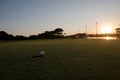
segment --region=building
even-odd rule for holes
[[[120,28],[116,28],[115,31],[116,29],[116,34],[120,34]]]

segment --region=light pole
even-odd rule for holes
[[[98,23],[96,21],[96,35],[98,35]]]
[[[86,36],[87,34],[87,26],[86,24],[85,28]]]

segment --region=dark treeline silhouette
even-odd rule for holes
[[[28,37],[22,36],[24,35],[19,35],[13,36],[12,34],[8,34],[8,33],[4,31],[0,31],[0,40],[7,40],[5,41],[12,40],[28,40],[43,39],[56,39],[69,38],[78,39],[82,39],[88,37],[107,37],[105,36],[114,37],[119,37],[120,39],[120,28],[116,28],[115,31],[116,29],[116,33],[114,34],[110,33],[112,34],[92,34],[80,33],[72,35],[64,36],[66,34],[63,34],[63,31],[65,31],[61,28],[56,28],[55,30],[51,31],[46,31],[43,33],[35,35],[31,35]]]
[[[0,31],[0,40],[28,40],[41,39],[57,39],[64,38],[63,31],[63,29],[61,28],[56,28],[55,30],[51,31],[46,31],[43,33],[36,35],[31,35],[28,37],[22,36],[24,35],[19,35],[13,36],[12,34],[8,34],[8,33],[4,31]]]
[[[12,34],[8,34],[8,33],[4,31],[0,31],[0,40],[14,40],[15,38]]]
[[[36,35],[31,35],[30,34],[29,39],[55,39],[64,38],[63,31],[63,29],[61,28],[56,28],[55,30],[51,31],[46,31],[43,33]]]
[[[21,35],[19,35],[13,36],[12,34],[8,34],[8,33],[4,31],[0,31],[0,40],[27,40],[29,38]]]

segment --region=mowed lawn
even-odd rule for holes
[[[61,40],[36,40],[20,41],[16,41],[0,42],[0,80],[120,80],[120,40],[91,40],[81,39],[83,40],[77,39],[65,39]],[[44,50],[45,52],[45,56],[41,58],[39,58],[33,59],[32,56],[37,55],[39,54],[40,50]]]

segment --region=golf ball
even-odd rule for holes
[[[45,51],[40,51],[40,56],[44,56],[45,55]]]

